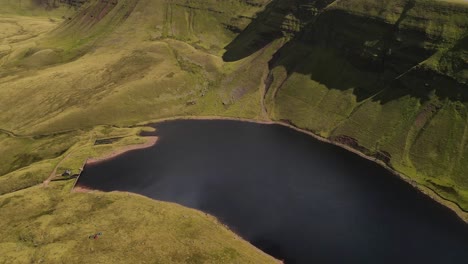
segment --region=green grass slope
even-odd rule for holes
[[[71,19],[60,24],[41,17],[17,16],[1,23],[0,28],[11,28],[11,20],[30,23],[21,27],[32,31],[24,38],[24,30],[13,29],[4,41],[5,50],[0,71],[0,128],[21,137],[5,137],[1,144],[5,146],[5,162],[0,170],[11,183],[17,178],[20,185],[11,184],[13,190],[24,187],[28,177],[36,175],[31,185],[44,178],[45,164],[39,174],[34,172],[34,166],[25,168],[34,163],[38,165],[52,158],[60,158],[67,149],[59,142],[63,141],[74,142],[73,132],[88,138],[95,125],[126,126],[155,119],[181,115],[222,115],[235,117],[258,118],[262,117],[260,88],[268,71],[268,61],[281,43],[276,42],[260,50],[250,57],[233,63],[226,63],[222,60],[220,51],[235,35],[228,23],[240,28],[247,26],[251,17],[262,7],[261,1],[257,4],[232,1],[220,7],[215,1],[209,2],[203,7],[194,3],[187,5],[181,2],[151,1],[120,1],[114,5],[107,1],[90,1],[81,6]],[[58,143],[54,153],[35,151],[33,146]],[[192,21],[171,19],[169,15],[179,11],[178,18],[192,14]],[[67,132],[61,140],[58,136],[63,132]],[[217,41],[206,38],[208,34]],[[231,14],[234,9],[239,15]]]
[[[0,0],[1,11],[0,12],[5,15],[11,15],[34,16],[47,16],[52,18],[66,16],[67,18],[74,13],[81,3],[87,0],[66,1],[48,0]]]
[[[468,5],[462,1],[410,0],[382,1],[360,0],[259,0],[195,1],[173,0],[66,1],[55,5],[53,1],[18,1],[0,0],[0,192],[0,210],[11,212],[21,207],[14,197],[31,204],[24,213],[12,216],[17,225],[7,219],[3,220],[1,255],[32,261],[76,260],[75,252],[89,258],[96,257],[95,249],[110,250],[103,245],[67,237],[82,237],[78,227],[89,227],[78,209],[71,209],[78,204],[90,205],[82,213],[92,215],[94,221],[112,232],[129,237],[138,250],[144,247],[136,242],[143,237],[143,226],[133,231],[108,224],[103,216],[120,207],[127,210],[141,202],[149,205],[134,210],[140,212],[173,207],[180,215],[185,210],[173,205],[159,204],[131,196],[124,201],[122,194],[68,194],[70,182],[51,182],[51,189],[37,186],[49,177],[54,169],[78,172],[87,157],[104,155],[116,149],[145,141],[136,134],[143,128],[130,126],[158,119],[179,116],[217,116],[284,121],[332,140],[348,145],[385,162],[396,170],[468,211],[468,60],[467,45]],[[155,249],[161,262],[202,262],[263,263],[270,260],[242,242],[231,244],[232,250],[215,243],[222,238],[228,240],[234,235],[210,221],[217,228],[212,242],[201,237],[186,241],[167,240],[156,247],[173,248],[168,256]],[[181,228],[155,217],[145,216],[145,222],[166,226],[169,230],[150,229],[167,237],[179,237]],[[45,230],[70,221],[71,228],[58,229],[48,238]],[[95,139],[118,138],[117,142],[100,146],[94,145]],[[91,206],[101,206],[99,198],[110,202],[97,216]],[[152,255],[127,253],[138,262],[149,260]],[[136,223],[130,213],[117,219],[131,226]],[[204,225],[198,217],[193,229],[203,232]],[[117,252],[112,258],[118,262],[125,256]],[[63,246],[70,255],[63,255],[56,249]],[[203,242],[207,250],[189,245]],[[37,230],[27,225],[27,221],[37,224]],[[24,255],[14,251],[18,247],[24,249]],[[118,248],[123,245],[116,241],[112,245]],[[186,211],[192,218],[197,214]]]
[[[140,263],[271,263],[276,261],[239,238],[211,217],[176,205],[159,203],[137,196],[122,194],[69,194],[73,180],[52,181],[46,189],[41,183],[52,176],[54,169],[59,174],[68,168],[77,174],[88,157],[98,157],[129,145],[141,143],[145,140],[137,135],[142,128],[126,128],[117,126],[127,126],[153,119],[178,115],[208,115],[223,114],[227,116],[257,118],[261,113],[259,90],[275,45],[258,52],[255,57],[228,64],[221,59],[222,49],[236,35],[228,25],[233,20],[236,27],[244,27],[251,21],[249,17],[238,18],[232,11],[252,17],[261,6],[231,0],[221,7],[213,1],[202,4],[195,3],[139,0],[130,1],[88,1],[68,16],[55,9],[57,16],[51,17],[49,9],[34,5],[18,8],[0,9],[0,31],[5,37],[0,40],[0,195],[0,227],[0,262],[73,262],[126,263],[131,260]],[[101,242],[89,240],[87,235],[99,231],[106,233]],[[96,139],[119,138],[112,144],[94,145]]]
[[[122,193],[69,193],[70,184],[61,182],[47,188],[36,187],[10,194],[0,196],[0,261],[7,263],[142,263],[274,263],[277,262],[227,229],[214,218],[203,213],[174,204],[159,202],[140,196]],[[96,240],[87,237],[101,231],[103,236]]]
[[[255,118],[260,112],[257,90],[260,85],[275,46],[267,47],[254,56],[235,63],[224,63],[220,57],[220,51],[235,34],[224,23],[229,22],[234,15],[225,13],[235,10],[241,14],[253,14],[259,7],[232,1],[221,6],[216,5],[216,1],[206,3],[204,8],[194,5],[188,6],[175,2],[141,0],[137,1],[119,1],[115,6],[105,2],[95,1],[84,6],[73,18],[37,41],[17,44],[4,62],[3,74],[11,78],[15,72],[19,75],[0,83],[1,110],[0,123],[2,128],[24,134],[45,133],[108,124],[126,125],[157,118],[186,114],[220,114]],[[239,78],[246,65],[255,69],[250,75]],[[168,15],[178,13],[176,18],[183,18],[192,14],[191,22],[184,19],[176,22]],[[247,25],[248,21],[236,21],[240,26]],[[43,57],[52,57],[57,59],[48,61]],[[242,107],[237,106],[239,101],[244,101]]]

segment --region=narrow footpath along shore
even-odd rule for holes
[[[468,211],[463,210],[456,202],[447,199],[439,195],[436,191],[413,180],[408,176],[395,170],[382,161],[372,156],[369,156],[347,145],[327,139],[307,130],[299,128],[285,122],[269,120],[253,119],[216,116],[179,116],[177,117],[173,117],[156,119],[138,124],[139,125],[147,125],[156,124],[168,121],[183,120],[227,120],[248,122],[260,124],[274,124],[284,126],[295,130],[299,132],[307,134],[320,141],[338,146],[360,156],[361,157],[376,163],[389,171],[412,186],[417,190],[454,212],[458,217],[466,223],[468,223]]]

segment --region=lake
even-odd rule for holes
[[[269,254],[288,263],[466,263],[468,259],[468,225],[459,220],[454,213],[419,192],[399,178],[378,165],[336,146],[318,141],[310,136],[279,125],[266,125],[235,121],[179,120],[154,125],[158,131],[151,133],[159,137],[157,144],[150,148],[131,152],[107,161],[87,166],[79,180],[79,185],[105,191],[125,191],[137,193],[159,200],[174,202],[212,214],[245,239]]]

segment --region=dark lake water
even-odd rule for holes
[[[289,263],[468,263],[468,227],[451,212],[414,189],[409,185],[379,166],[354,154],[332,145],[320,142],[309,136],[278,125],[263,125],[232,121],[202,121],[189,120],[167,122],[156,125],[159,141],[154,147],[129,153],[106,162],[87,166],[78,184],[106,191],[118,190],[138,193],[155,199],[174,202],[204,211],[216,216],[233,230],[262,250]]]

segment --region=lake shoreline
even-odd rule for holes
[[[92,165],[111,160],[115,158],[125,154],[131,151],[144,149],[149,148],[155,145],[158,141],[158,137],[154,136],[145,136],[146,142],[142,144],[137,144],[125,146],[121,148],[117,148],[113,151],[103,156],[95,158],[90,157],[85,160],[83,167],[83,171],[87,165]],[[76,179],[74,184],[72,188],[71,187],[71,192],[78,193],[85,193],[97,190],[84,186],[78,184],[81,173]]]
[[[395,170],[389,166],[383,161],[371,156],[369,156],[349,146],[320,136],[310,131],[296,127],[285,122],[280,121],[240,118],[216,116],[179,116],[175,117],[156,119],[147,122],[139,123],[138,125],[149,125],[178,120],[219,120],[238,121],[270,125],[280,125],[308,135],[322,142],[335,145],[377,164],[389,171],[394,175],[409,184],[417,190],[445,207],[449,209],[457,215],[459,219],[468,224],[468,212],[463,210],[457,203],[446,199],[430,188],[426,186],[419,184],[406,175]]]
[[[310,131],[296,127],[288,123],[279,121],[242,118],[215,116],[179,116],[177,117],[173,117],[157,119],[137,124],[137,126],[150,126],[169,121],[184,120],[218,120],[237,121],[269,125],[280,125],[308,135],[322,142],[334,145],[342,148],[359,156],[375,163],[386,169],[399,178],[409,184],[417,190],[447,208],[448,208],[458,216],[458,218],[468,224],[468,212],[463,210],[457,203],[446,199],[430,188],[426,186],[419,184],[406,175],[395,170],[382,161],[372,156],[369,156],[352,147],[320,136]],[[147,140],[147,142],[143,144],[131,145],[118,149],[105,156],[98,158],[90,158],[86,161],[86,165],[89,165],[107,161],[134,150],[138,150],[148,148],[153,146],[157,143],[158,137],[154,136],[144,136]],[[88,189],[84,191],[91,191]]]
[[[146,136],[148,137],[143,137],[147,140],[146,142],[142,144],[130,145],[120,148],[118,148],[110,153],[101,157],[95,158],[88,158],[85,165],[89,165],[107,161],[127,153],[134,150],[138,150],[152,147],[153,146],[157,143],[158,137],[154,136]]]

